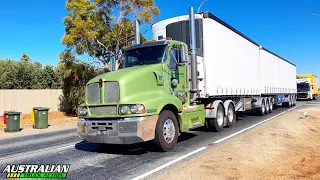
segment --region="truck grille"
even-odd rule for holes
[[[107,103],[119,102],[120,100],[120,92],[119,83],[117,82],[105,82],[104,85],[104,101]]]
[[[100,103],[100,92],[99,83],[92,83],[94,84],[89,84],[87,87],[87,98],[88,98],[87,100],[89,104],[98,103]]]
[[[93,107],[89,107],[90,114],[94,116],[100,116],[109,115],[113,115],[117,114],[117,106],[113,105],[111,106],[105,106]]]
[[[297,96],[297,98],[308,98],[308,94],[306,93],[298,93]]]

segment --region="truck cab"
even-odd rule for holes
[[[298,74],[297,77],[296,82],[297,80],[297,99],[304,100],[316,100],[318,95],[318,86],[317,77],[311,74]]]
[[[137,44],[126,49],[124,53],[124,68],[115,71],[103,74],[87,82],[85,103],[79,107],[79,119],[77,122],[77,130],[80,137],[85,140],[90,142],[102,144],[106,143],[115,144],[129,144],[148,141],[152,140],[160,149],[166,151],[172,149],[176,143],[179,133],[185,129],[193,128],[197,124],[204,125],[204,115],[203,106],[193,106],[190,109],[190,100],[187,69],[188,49],[185,43],[166,38],[158,41],[151,41],[144,44]],[[183,112],[186,108],[189,113]],[[184,118],[190,121],[183,121]]]

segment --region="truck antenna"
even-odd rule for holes
[[[202,6],[207,0],[206,0],[202,1],[202,2],[199,7],[197,13],[200,13],[200,9]]]

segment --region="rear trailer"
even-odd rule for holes
[[[263,47],[219,18],[208,12],[195,14],[196,42],[197,68],[198,72],[199,94],[198,102],[206,104],[207,109],[206,118],[216,118],[218,105],[221,104],[224,108],[224,112],[226,116],[230,102],[233,106],[235,111],[240,111],[255,110],[262,115],[271,112],[275,105],[284,105],[290,107],[296,105],[296,66],[280,56]],[[169,37],[175,40],[182,41],[189,45],[190,40],[189,21],[189,16],[185,15],[164,20],[158,23],[154,24],[152,28],[154,40]],[[227,125],[227,121],[223,124]]]

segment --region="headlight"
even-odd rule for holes
[[[131,113],[135,113],[134,114],[138,112],[138,106],[136,105],[132,105],[130,109]]]
[[[79,115],[82,116],[86,116],[87,114],[87,108],[84,106],[80,106],[79,109]]]
[[[130,109],[131,111],[131,113],[138,114],[146,113],[145,112],[145,107],[143,105],[139,104],[135,105],[132,105]]]
[[[127,114],[129,110],[129,107],[126,105],[124,105],[120,107],[120,113],[123,114]]]
[[[136,104],[132,105],[124,105],[120,106],[120,113],[123,114],[131,113],[134,114],[140,114],[145,113],[145,107],[143,105],[139,104]]]

